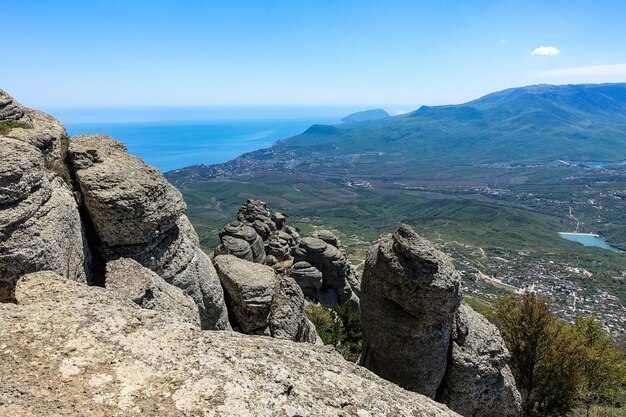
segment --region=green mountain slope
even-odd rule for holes
[[[626,159],[626,84],[605,84],[601,85],[566,85],[562,86],[542,85],[504,90],[461,105],[423,107],[407,115],[345,126],[326,127],[314,126],[301,135],[282,141],[273,148],[274,155],[289,152],[299,156],[319,152],[330,155],[376,153],[388,156],[380,159],[388,160],[390,154],[396,154],[395,159],[438,164],[515,163],[550,163],[561,159],[571,161],[610,161]]]

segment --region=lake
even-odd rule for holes
[[[584,246],[597,247],[608,250],[613,252],[622,253],[619,249],[613,247],[606,243],[605,239],[597,235],[591,234],[568,233],[564,232],[560,232],[559,234],[562,238],[579,243],[583,244]]]
[[[175,169],[193,165],[223,163],[244,153],[270,146],[278,140],[300,134],[313,124],[317,123],[332,124],[337,123],[337,119],[319,120],[257,120],[249,121],[241,120],[204,122],[200,121],[184,122],[148,122],[96,123],[65,123],[69,135],[88,133],[97,133],[109,135],[127,144],[129,152],[141,158],[147,163],[156,167],[164,172]]]

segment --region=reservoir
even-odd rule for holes
[[[559,234],[562,238],[582,244],[586,246],[598,247],[604,249],[614,252],[621,253],[621,251],[613,247],[606,243],[605,239],[600,236],[596,234],[590,233],[574,233],[560,232]]]

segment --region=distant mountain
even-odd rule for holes
[[[372,109],[353,113],[341,119],[342,122],[347,123],[355,123],[367,121],[372,121],[387,118],[391,116],[383,109]]]
[[[318,175],[344,175],[348,173],[386,178],[392,175],[411,177],[425,169],[434,170],[438,167],[508,164],[557,164],[561,162],[626,161],[626,83],[619,84],[539,85],[503,90],[463,104],[439,106],[424,106],[408,114],[371,121],[339,124],[334,126],[313,125],[302,134],[277,142],[273,147],[245,154],[223,165],[196,167],[180,170],[175,174],[182,177],[195,176],[207,177],[235,175],[241,173],[266,170],[314,173]]]
[[[563,159],[573,161],[610,161],[626,159],[626,84],[603,84],[599,85],[541,85],[503,90],[464,104],[432,107],[424,106],[407,115],[392,117],[372,122],[340,126],[331,134],[320,127],[283,141],[274,148],[274,153],[287,152],[303,155],[315,152],[332,155],[369,153],[374,152],[387,155],[397,153],[399,159],[430,163],[445,163],[468,164],[506,162],[515,163],[548,163]]]

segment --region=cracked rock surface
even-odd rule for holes
[[[142,309],[129,300],[120,299],[107,289],[89,287],[53,277],[47,286],[43,277],[38,286],[18,284],[17,299],[23,299],[22,291],[29,293],[26,305],[0,304],[0,372],[0,415],[27,417],[43,416],[227,416],[382,416],[441,417],[458,416],[443,405],[380,378],[323,347],[263,337],[246,336],[230,332],[202,331],[172,315],[153,310]]]

